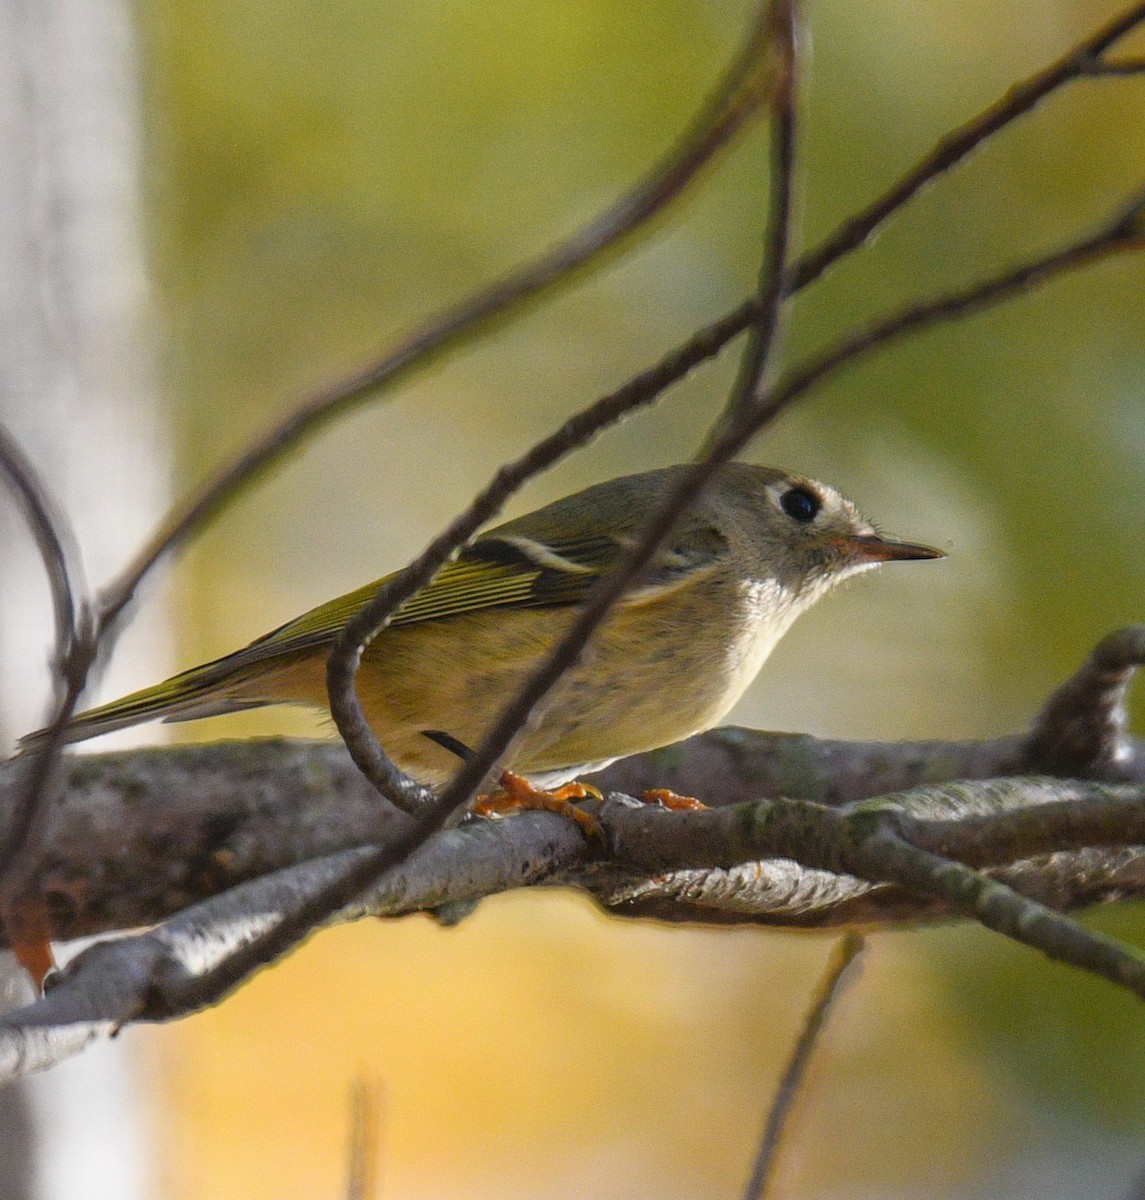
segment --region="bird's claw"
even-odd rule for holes
[[[476,799],[471,810],[475,815],[488,818],[502,817],[516,811],[527,810],[554,812],[573,820],[587,837],[604,841],[603,828],[592,815],[575,806],[571,801],[589,798],[603,799],[601,792],[591,785],[573,781],[550,791],[537,788],[525,777],[506,770],[499,779],[497,791],[480,795]]]
[[[644,791],[640,798],[644,804],[656,804],[667,809],[675,811],[696,811],[705,809],[709,807],[694,797],[679,795],[667,788],[657,788]]]

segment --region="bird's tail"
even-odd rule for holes
[[[176,722],[230,713],[265,705],[273,700],[240,695],[237,686],[243,681],[223,659],[188,670],[158,684],[73,716],[63,728],[63,743],[78,742],[155,719]],[[19,746],[22,753],[34,751],[47,741],[48,729],[40,729],[20,739]]]

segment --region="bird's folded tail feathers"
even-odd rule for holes
[[[177,722],[236,712],[265,705],[268,700],[219,693],[220,676],[228,676],[228,682],[237,683],[233,670],[220,671],[221,662],[196,667],[161,683],[76,715],[63,727],[64,744],[82,741],[158,718],[166,722]],[[45,743],[48,731],[42,728],[20,739],[19,748],[22,753],[35,751]]]

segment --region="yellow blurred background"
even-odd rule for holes
[[[753,4],[702,0],[345,0],[277,5],[250,0],[138,5],[146,98],[149,237],[180,493],[312,389],[351,371],[431,312],[578,226],[630,185],[683,129],[738,43]],[[831,944],[824,936],[670,929],[605,919],[576,896],[525,894],[490,899],[456,930],[417,918],[327,931],[216,1010],[178,1025],[128,1035],[161,1102],[153,1121],[161,1194],[174,1200],[312,1200],[344,1194],[351,1086],[361,1078],[381,1081],[381,1194],[387,1198],[729,1197],[743,1184],[766,1104]],[[791,632],[734,718],[746,724],[856,738],[987,736],[1016,729],[1104,632],[1144,616],[1145,308],[1141,258],[1123,256],[987,315],[928,334],[839,377],[761,438],[752,455],[833,482],[891,532],[944,546],[950,560],[929,571],[889,571],[833,598]],[[764,210],[765,138],[757,131],[626,252],[511,324],[326,432],[212,526],[163,583],[177,615],[176,667],[224,653],[314,604],[403,564],[505,459],[743,298],[756,276]],[[1145,1023],[1122,996],[971,928],[876,936],[866,967],[823,1046],[783,1157],[784,1196],[1117,1196],[1145,1161]],[[1099,2],[826,0],[814,6],[814,60],[805,92],[803,226],[808,245],[899,174],[938,138],[1117,10]],[[1145,81],[1076,83],[925,194],[876,243],[800,297],[789,346],[796,356],[889,305],[991,272],[1093,225],[1145,176]],[[688,458],[724,397],[735,363],[728,355],[527,489],[514,513],[600,478]],[[267,713],[179,730],[187,738],[316,728],[308,719]],[[1145,934],[1135,908],[1091,918],[1131,940]]]

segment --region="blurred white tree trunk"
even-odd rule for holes
[[[75,524],[89,578],[99,584],[120,566],[163,509],[168,485],[166,435],[158,413],[149,343],[150,317],[140,233],[140,135],[139,80],[130,8],[121,0],[0,0],[0,413]],[[0,1109],[0,1198],[131,1200],[155,1194],[142,1131],[140,1083],[127,1046],[115,1045],[106,1053],[81,1057],[6,1098]],[[48,694],[46,662],[52,626],[45,580],[27,534],[6,496],[0,496],[0,716],[0,744],[41,720]],[[112,684],[126,686],[152,679],[165,668],[158,618],[150,606],[114,663]],[[0,986],[6,994],[22,986],[10,968]]]

